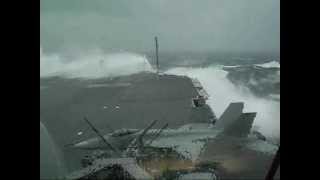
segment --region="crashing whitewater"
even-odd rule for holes
[[[221,115],[230,102],[237,102],[241,101],[245,103],[244,110],[246,112],[257,112],[256,118],[254,122],[254,128],[258,130],[268,137],[280,137],[280,102],[268,99],[260,98],[253,95],[247,88],[243,87],[238,87],[232,84],[227,78],[227,72],[221,69],[224,66],[210,66],[203,68],[174,68],[167,71],[168,74],[183,75],[194,78],[197,78],[202,84],[210,96],[207,102],[208,104],[213,110],[218,117]]]
[[[40,77],[49,77],[58,76],[66,78],[79,78],[90,79],[106,77],[113,77],[133,74],[138,73],[144,71],[152,72],[153,70],[151,66],[146,57],[133,53],[126,52],[116,53],[107,54],[100,51],[94,51],[85,55],[77,56],[69,58],[55,54],[48,55],[44,54],[40,47]]]

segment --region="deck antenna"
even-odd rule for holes
[[[157,36],[155,36],[155,40],[156,52],[156,68],[157,70],[156,71],[159,76],[159,65],[158,50],[158,40]]]

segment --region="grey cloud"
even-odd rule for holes
[[[70,0],[66,1],[58,0],[42,0],[40,26],[41,46],[46,50],[58,51],[63,49],[82,48],[123,49],[135,51],[147,51],[153,49],[153,35],[159,36],[161,50],[166,51],[212,51],[216,50],[227,51],[279,51],[280,20],[280,6],[278,0],[162,0],[80,0]]]

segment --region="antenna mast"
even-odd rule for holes
[[[156,51],[156,62],[157,74],[159,74],[159,64],[158,51],[158,40],[156,35],[155,39]]]

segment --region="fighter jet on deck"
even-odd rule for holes
[[[100,150],[111,151],[113,155],[117,157],[122,156],[128,157],[133,148],[140,150],[146,147],[171,148],[190,160],[196,161],[208,142],[217,142],[235,143],[239,145],[239,148],[243,148],[266,153],[274,154],[278,147],[275,145],[267,141],[265,137],[259,133],[252,133],[251,130],[253,122],[256,116],[256,112],[243,113],[244,104],[240,101],[235,103],[231,103],[215,124],[209,123],[197,123],[184,125],[177,129],[169,129],[167,123],[160,129],[150,129],[156,124],[156,120],[144,129],[120,129],[108,134],[102,135],[85,117],[85,120],[98,137],[93,138],[67,145],[71,148],[89,150]]]

